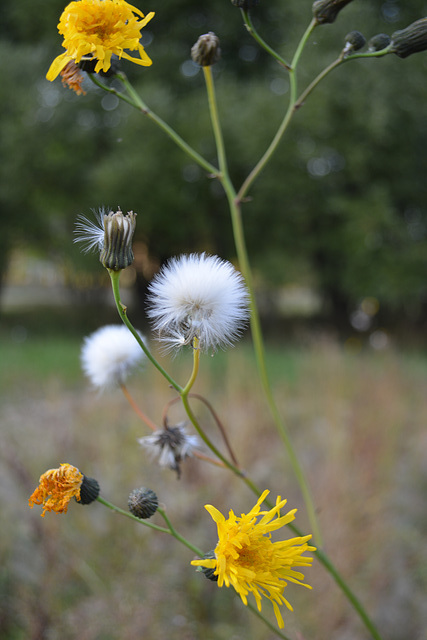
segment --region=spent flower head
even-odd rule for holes
[[[149,287],[149,305],[148,314],[161,341],[172,347],[178,348],[184,345],[197,345],[202,351],[228,346],[238,338],[249,317],[248,304],[249,296],[241,274],[230,263],[219,258],[202,253],[186,255],[171,259],[153,279]]]
[[[211,66],[219,61],[221,54],[221,50],[219,44],[219,38],[212,32],[208,32],[207,34],[201,35],[191,49],[192,60],[201,66]]]
[[[334,22],[339,12],[348,4],[353,0],[316,0],[313,4],[312,8],[314,17],[316,20],[317,24],[325,24]]]
[[[85,338],[81,351],[81,359],[82,369],[93,385],[101,390],[111,389],[123,384],[133,370],[142,363],[145,355],[137,341],[125,325],[106,325]],[[143,335],[139,334],[142,340]]]
[[[253,593],[259,612],[262,607],[262,597],[269,599],[272,603],[279,627],[284,628],[284,622],[279,606],[285,604],[288,609],[293,609],[282,593],[289,582],[312,588],[303,582],[305,576],[294,568],[311,566],[312,558],[301,555],[307,551],[314,551],[315,547],[307,545],[312,536],[295,537],[288,540],[272,542],[270,534],[294,520],[296,508],[281,517],[280,510],[287,502],[278,496],[275,507],[267,511],[261,511],[261,505],[270,491],[264,491],[251,511],[238,517],[230,509],[228,519],[211,505],[204,506],[218,526],[218,543],[213,553],[201,560],[193,560],[191,564],[211,571],[210,578],[217,579],[218,586],[232,586],[240,596],[244,604],[248,604],[247,595]]]
[[[136,215],[133,211],[123,214],[119,207],[118,211],[106,213],[104,207],[95,212],[96,223],[83,216],[79,216],[75,232],[76,237],[74,242],[81,242],[85,253],[94,250],[99,250],[99,258],[104,267],[115,271],[119,271],[132,264],[134,257],[132,249],[132,240],[136,225]]]
[[[68,504],[73,497],[82,504],[88,504],[94,501],[99,495],[99,484],[95,479],[87,477],[75,467],[66,463],[57,468],[48,470],[39,478],[39,485],[35,490],[29,499],[29,506],[32,508],[35,504],[43,506],[42,518],[45,516],[46,511],[53,511],[57,513],[66,513],[68,508]]]
[[[58,27],[59,33],[64,36],[62,46],[67,50],[53,61],[46,76],[49,81],[53,81],[70,60],[79,65],[82,58],[89,55],[97,60],[94,72],[106,72],[110,67],[112,54],[143,66],[149,66],[153,63],[140,43],[141,29],[154,17],[154,11],[145,16],[140,10],[123,0],[77,0],[68,4],[61,15]],[[130,56],[125,50],[137,51],[138,57]]]
[[[200,442],[197,436],[187,434],[182,423],[174,426],[167,426],[155,432],[151,435],[139,438],[138,441],[152,456],[158,458],[160,466],[169,468],[176,472],[179,478],[181,471],[180,464],[187,458],[192,456],[195,449],[200,448]]]

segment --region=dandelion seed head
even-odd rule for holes
[[[146,449],[152,458],[158,458],[159,466],[176,471],[179,477],[181,472],[180,465],[185,459],[192,456],[195,449],[200,449],[201,444],[199,438],[195,435],[187,435],[183,424],[179,424],[174,426],[168,426],[155,432],[151,435],[143,437],[138,439],[138,443]]]
[[[203,253],[186,255],[171,259],[154,278],[149,287],[149,305],[148,314],[161,341],[176,348],[193,342],[196,337],[200,348],[206,350],[229,346],[239,337],[249,318],[247,289],[240,273],[236,271],[232,264],[217,257]]]
[[[81,351],[81,362],[84,373],[90,380],[93,386],[101,390],[108,390],[123,384],[132,371],[143,362],[145,355],[136,339],[124,325],[106,325],[85,338]],[[139,334],[142,340],[143,335]]]

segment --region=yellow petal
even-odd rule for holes
[[[54,59],[46,75],[47,80],[53,81],[63,69],[73,58],[68,55],[67,53],[63,53]]]

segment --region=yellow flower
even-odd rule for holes
[[[231,585],[240,596],[244,604],[247,605],[247,594],[252,593],[255,598],[258,610],[261,611],[261,597],[266,597],[272,602],[279,627],[284,628],[284,621],[278,606],[284,604],[292,611],[292,607],[282,594],[289,581],[310,588],[310,586],[302,582],[304,575],[292,567],[311,566],[312,558],[301,555],[307,551],[313,551],[317,548],[307,545],[312,536],[297,537],[283,541],[272,542],[270,533],[294,520],[296,509],[289,511],[285,516],[280,516],[280,509],[288,502],[277,497],[276,506],[268,511],[261,511],[260,506],[270,491],[264,491],[251,511],[238,517],[230,510],[228,520],[212,505],[204,505],[217,525],[219,541],[215,549],[215,558],[191,561],[193,565],[213,570],[213,575],[217,577],[219,587]]]
[[[153,63],[140,43],[141,29],[155,16],[153,11],[146,16],[138,9],[129,4],[124,0],[78,0],[68,4],[62,13],[58,26],[59,33],[64,36],[62,45],[67,51],[55,58],[46,75],[47,80],[53,81],[71,59],[78,65],[83,56],[91,56],[97,60],[95,72],[106,71],[110,68],[112,54],[125,58],[143,66],[149,66]],[[131,57],[125,50],[137,51],[140,57]]]
[[[44,517],[46,511],[54,511],[58,513],[66,513],[68,508],[69,501],[74,497],[80,502],[80,491],[84,476],[77,468],[69,464],[61,464],[58,469],[51,469],[45,472],[40,478],[38,486],[29,499],[29,504],[31,508],[35,505],[43,504],[43,512],[41,515]]]

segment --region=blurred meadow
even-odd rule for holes
[[[95,503],[84,507],[72,501],[66,516],[27,507],[42,472],[67,461],[100,482],[102,496],[126,510],[129,491],[142,485],[154,489],[178,531],[207,552],[217,544],[216,527],[203,507],[209,502],[223,512],[247,513],[256,500],[240,480],[228,472],[195,458],[183,462],[181,478],[157,465],[136,442],[149,432],[119,392],[99,394],[84,377],[78,360],[83,338],[104,324],[119,323],[105,273],[96,256],[83,256],[72,241],[76,216],[106,204],[138,212],[134,264],[122,275],[132,321],[150,338],[144,304],[147,283],[159,266],[176,253],[206,250],[236,262],[224,193],[147,121],[87,82],[85,97],[44,79],[49,63],[61,50],[56,25],[64,4],[61,0],[5,0],[0,27],[0,45],[5,61],[0,89],[3,107],[0,129],[0,504],[0,640],[162,640],[271,640],[277,636],[248,611],[231,589],[219,589],[189,566],[194,555],[170,536],[148,530]],[[426,156],[427,52],[415,56],[349,63],[320,86],[300,112],[281,147],[255,186],[245,210],[246,231],[266,339],[267,362],[275,397],[311,487],[327,554],[359,597],[385,640],[427,640],[427,338],[427,209]],[[150,69],[125,69],[145,100],[209,158],[215,158],[202,78],[190,61],[190,48],[200,34],[212,30],[220,37],[223,54],[215,79],[233,180],[242,181],[280,122],[290,87],[284,72],[259,49],[243,28],[238,10],[224,0],[156,0],[153,6],[134,1],[142,11],[156,10],[156,18],[144,32],[144,44],[154,63]],[[296,525],[309,531],[303,500],[261,392],[248,333],[233,349],[203,357],[194,391],[207,397],[223,420],[239,462],[263,488],[287,498],[289,509],[298,507]],[[286,634],[293,640],[367,640],[370,636],[328,573],[316,562],[304,572],[313,592],[289,584],[285,593],[295,612],[284,612]],[[367,37],[383,31],[390,33],[427,14],[425,0],[353,0],[334,24],[322,27],[308,48],[301,81],[304,85],[340,51],[346,32],[360,28]],[[256,16],[257,25],[274,47],[293,47],[311,18],[311,1],[261,0]],[[173,393],[159,374],[146,364],[128,383],[136,402],[157,424]],[[192,367],[190,351],[170,360],[159,352],[161,363],[182,383]],[[205,406],[193,399],[193,408],[219,449],[223,441]],[[275,624],[270,601],[263,601],[263,613]],[[177,423],[186,418],[177,405],[171,411]]]

